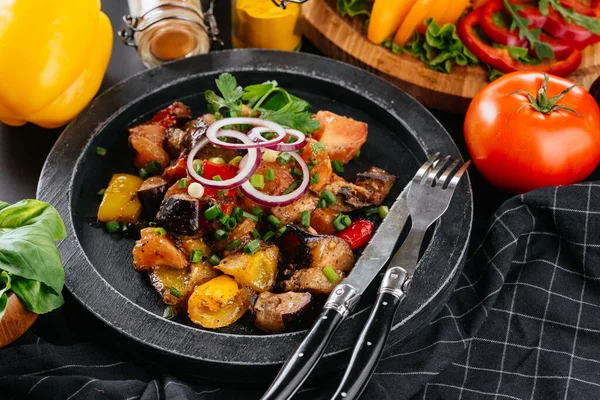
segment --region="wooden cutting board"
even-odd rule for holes
[[[465,112],[471,99],[488,83],[486,70],[482,66],[466,67],[454,66],[450,75],[431,70],[410,54],[394,54],[388,49],[370,42],[366,38],[364,24],[360,21],[342,17],[336,12],[335,3],[324,0],[311,0],[302,5],[302,26],[304,35],[327,56],[359,66],[381,76],[404,90],[428,107],[453,112]],[[570,78],[588,88],[600,74],[600,43],[584,49],[582,65]]]

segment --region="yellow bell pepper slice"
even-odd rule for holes
[[[109,60],[112,48],[112,28],[108,19],[100,10],[100,0],[45,0],[43,6],[35,1],[0,0],[0,61],[0,76],[10,78],[0,79],[0,121],[10,125],[21,125],[32,122],[44,127],[52,128],[62,126],[77,115],[89,102],[98,91]]]
[[[100,222],[119,221],[117,222],[138,223],[142,207],[137,195],[137,191],[143,182],[139,177],[128,174],[114,174],[104,194],[103,199],[99,208],[97,217]]]

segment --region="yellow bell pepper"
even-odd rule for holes
[[[100,222],[119,221],[117,222],[137,223],[141,214],[142,206],[137,195],[137,191],[143,182],[139,177],[128,174],[114,174],[105,191],[101,204],[99,208],[97,217]]]
[[[0,0],[0,87],[0,121],[9,125],[18,126],[30,122],[48,128],[60,127],[75,117],[91,100],[98,90],[110,59],[113,38],[111,24],[106,15],[100,11],[100,0],[46,0],[42,2],[34,0]]]

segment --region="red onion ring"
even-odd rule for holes
[[[303,175],[302,182],[297,189],[286,195],[273,196],[262,193],[253,187],[249,181],[244,182],[241,186],[240,189],[249,199],[261,205],[271,207],[288,205],[294,202],[305,194],[308,189],[310,181],[310,172],[304,160],[295,152],[291,152],[290,155],[295,158],[296,162],[301,168]]]
[[[264,147],[272,150],[289,152],[298,150],[306,145],[306,136],[301,132],[297,130],[293,129],[285,129],[285,133],[295,137],[298,139],[293,143],[279,143],[275,145],[265,145],[266,139],[260,135],[263,133],[270,132],[269,128],[260,127],[256,127],[251,130],[247,135],[254,141],[258,141],[263,142]]]
[[[188,174],[196,181],[211,189],[230,189],[238,187],[254,173],[260,164],[261,156],[259,151],[255,148],[247,148],[247,161],[244,166],[240,166],[240,170],[236,176],[230,179],[222,181],[217,181],[201,177],[194,169],[193,164],[194,158],[200,149],[206,145],[211,143],[208,138],[204,138],[196,145],[192,148],[188,156],[187,163]],[[231,137],[240,140],[243,145],[248,145],[253,143],[246,135],[235,131],[222,131],[217,134],[218,145],[221,146],[227,142],[218,141],[218,137]]]
[[[286,132],[282,126],[274,122],[257,118],[238,117],[234,118],[225,118],[217,121],[210,125],[206,132],[206,136],[211,143],[218,145],[224,148],[237,149],[241,149],[260,148],[278,144],[285,138]],[[276,133],[278,136],[274,139],[263,142],[257,142],[229,143],[220,141],[217,134],[222,127],[232,125],[240,125],[251,125],[268,128],[268,131]],[[228,130],[225,132],[232,132]]]

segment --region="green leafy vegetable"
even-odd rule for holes
[[[32,311],[38,313],[48,312],[62,305],[63,301],[61,293],[64,285],[64,271],[55,242],[62,239],[66,236],[65,227],[57,211],[49,204],[35,200],[25,200],[12,205],[0,201],[0,271],[10,277],[10,288],[26,305]],[[2,281],[6,286],[6,277]]]
[[[222,96],[217,95],[214,91],[208,89],[205,93],[205,98],[208,103],[208,108],[210,113],[218,114],[222,108],[227,108],[237,110],[241,107],[241,100],[244,92],[242,88],[238,85],[235,77],[228,73],[223,73],[214,81]]]
[[[429,19],[424,22],[427,26],[427,30],[425,35],[417,34],[415,38],[405,46],[402,50],[417,57],[430,68],[445,73],[450,73],[453,65],[455,64],[463,66],[468,65],[474,65],[478,63],[478,59],[467,49],[459,38],[454,24],[446,24],[441,27],[432,19]]]
[[[11,287],[11,280],[9,275],[4,271],[0,273],[0,322],[6,310],[8,299],[7,292]]]
[[[541,31],[540,29],[536,29],[530,30],[528,27],[529,23],[528,19],[520,15],[518,12],[522,7],[511,3],[507,0],[503,0],[505,8],[512,17],[512,22],[510,28],[511,33],[517,28],[519,31],[519,38],[521,39],[526,38],[537,56],[541,59],[551,59],[555,58],[553,48],[546,43],[540,41],[539,38]]]
[[[502,12],[497,12],[492,15],[492,17],[493,23],[497,26],[503,28],[509,28],[509,24],[507,22],[507,18],[506,18],[504,13]]]
[[[272,121],[284,126],[291,128],[296,129],[305,133],[314,131],[319,129],[320,125],[317,120],[312,118],[312,114],[305,110],[305,102],[291,101],[283,107],[277,110],[260,109],[261,113],[260,118]]]
[[[373,7],[374,0],[338,0],[337,7],[339,12],[342,16],[346,16],[353,17],[360,15],[364,15],[369,18]]]
[[[567,23],[573,23],[584,28],[589,31],[597,35],[600,35],[600,20],[592,16],[588,16],[577,13],[575,10],[566,8],[557,0],[541,0],[539,4],[539,9],[542,15],[547,16],[549,12],[548,7],[549,5],[561,15]]]
[[[499,78],[505,74],[496,69],[489,66],[488,67],[488,80],[491,82]]]

